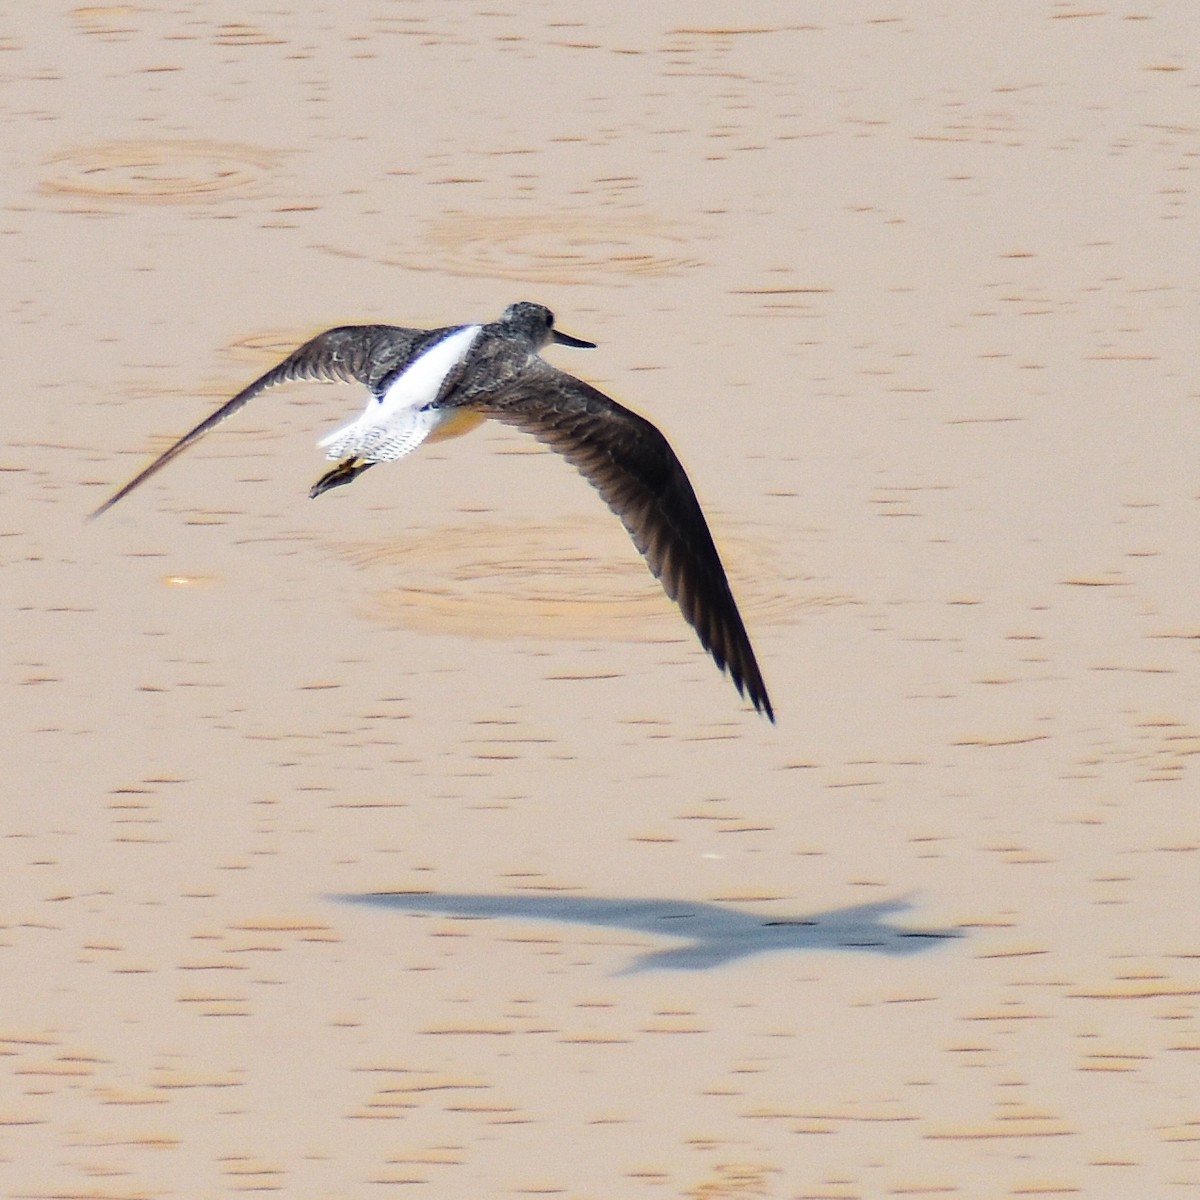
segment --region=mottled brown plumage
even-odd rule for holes
[[[268,387],[293,380],[358,382],[366,386],[379,407],[370,402],[362,419],[378,425],[390,390],[420,356],[460,330],[469,349],[448,368],[430,402],[398,412],[398,420],[452,417],[467,412],[501,421],[526,431],[568,460],[592,483],[625,526],[639,551],[718,665],[759,712],[774,720],[773,708],[703,512],[683,468],[666,439],[654,425],[587,384],[545,362],[538,353],[548,342],[591,346],[553,329],[553,314],[541,306],[525,302],[510,306],[498,321],[484,326],[470,342],[468,326],[427,331],[382,325],[339,327],[318,335],[243,390],[180,439],[95,511],[99,516],[189,446]],[[399,454],[348,455],[314,485],[312,495],[350,481],[374,462]],[[414,444],[430,434],[419,431]]]
[[[94,511],[92,517],[101,515],[211,430],[244,407],[248,402],[270,387],[284,382],[301,381],[360,383],[377,393],[383,380],[425,347],[438,339],[444,330],[427,331],[386,325],[364,325],[333,328],[314,337],[277,365],[254,381],[184,435]]]

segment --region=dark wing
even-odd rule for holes
[[[571,462],[595,487],[621,521],[669,597],[675,601],[719,667],[729,673],[740,694],[747,696],[757,711],[774,721],[773,709],[752,648],[702,510],[683,467],[657,427],[590,386],[538,359],[513,386],[489,397],[471,397],[491,417],[527,431]]]
[[[319,334],[249,385],[183,436],[92,513],[92,517],[102,514],[216,426],[242,408],[246,403],[271,386],[290,381],[360,382],[375,392],[382,381],[425,339],[432,339],[438,332],[383,325],[341,326]]]

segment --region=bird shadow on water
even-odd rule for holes
[[[907,900],[890,900],[792,917],[770,917],[715,903],[656,899],[616,899],[599,897],[407,892],[332,895],[338,901],[408,912],[477,919],[506,918],[580,924],[680,940],[684,943],[640,954],[620,974],[654,970],[706,970],[762,953],[790,951],[854,951],[895,956],[917,954],[940,942],[964,936],[955,928],[905,928],[887,919],[912,907]]]

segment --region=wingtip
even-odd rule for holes
[[[775,711],[769,697],[764,689],[749,691],[746,697],[758,715],[763,716],[774,725],[776,721]]]
[[[751,706],[756,713],[764,717],[774,725],[776,722],[775,710],[755,663],[751,676],[747,678],[746,674],[732,669],[723,658],[719,657],[710,648],[710,652],[721,670],[728,673],[741,699]]]
[[[751,653],[749,670],[741,671],[734,670],[723,658],[712,654],[722,671],[729,671],[730,676],[739,695],[752,706],[756,713],[767,718],[772,724],[776,723],[775,712],[764,682]]]
[[[87,520],[93,520],[107,512],[130,493],[150,472],[144,472],[136,477],[109,497],[89,514]]]

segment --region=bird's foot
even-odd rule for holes
[[[373,466],[374,462],[352,457],[343,461],[319,478],[310,489],[310,498],[315,498],[326,491],[349,483],[369,467]]]

